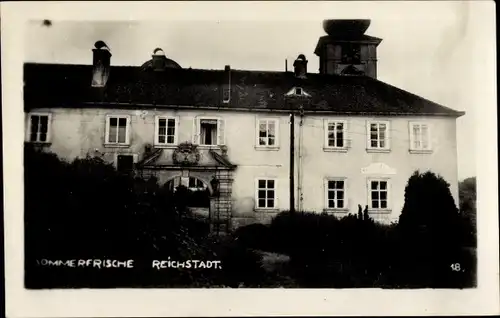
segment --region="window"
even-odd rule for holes
[[[342,45],[341,46],[341,62],[347,64],[360,64],[361,62],[361,58],[360,51],[361,53],[361,48],[359,44],[350,43],[346,43]]]
[[[310,97],[311,95],[309,94],[300,87],[293,87],[292,89],[285,94],[285,96],[297,96]]]
[[[430,128],[427,124],[423,123],[410,123],[410,150],[423,151],[427,151],[431,150],[430,135]]]
[[[258,131],[257,140],[257,147],[278,147],[278,133],[277,135],[279,125],[279,121],[276,119],[258,119],[257,124],[258,124],[257,133]]]
[[[202,145],[216,145],[217,143],[217,120],[201,120],[200,125],[201,138],[200,140]]]
[[[325,121],[325,138],[326,148],[347,148],[346,141],[346,121]]]
[[[29,114],[28,133],[28,139],[30,142],[45,143],[49,143],[50,131],[49,127],[51,120],[51,114]]]
[[[177,145],[177,119],[173,117],[169,117],[157,116],[156,118],[155,145]]]
[[[389,141],[390,143],[389,134],[389,122],[368,122],[367,128],[368,142],[368,149],[383,150],[387,150],[390,148]]]
[[[117,158],[117,171],[125,173],[128,173],[134,170],[134,156],[132,155],[118,155]]]
[[[194,143],[196,144],[210,146],[222,145],[225,143],[224,128],[224,120],[216,118],[198,118],[195,122],[195,126],[196,131],[194,135]]]
[[[370,208],[375,210],[379,209],[380,210],[389,209],[389,204],[388,200],[389,194],[389,185],[388,180],[369,180],[369,185]]]
[[[326,182],[326,205],[327,209],[346,209],[346,196],[345,179],[328,179]]]
[[[199,179],[194,177],[189,177],[188,182],[188,188],[193,191],[199,191],[207,189],[203,182]]]
[[[277,202],[276,193],[276,180],[272,179],[258,179],[257,182],[257,186],[256,201],[258,209],[274,209],[277,207],[276,200]]]
[[[121,115],[111,115],[107,117],[106,130],[106,144],[113,145],[128,145],[129,143],[130,116]]]

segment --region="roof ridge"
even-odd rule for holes
[[[202,107],[214,106],[226,108],[264,110],[283,109],[283,94],[295,86],[303,86],[312,97],[309,107],[312,111],[359,113],[371,112],[388,114],[397,113],[446,115],[460,117],[463,113],[383,81],[365,75],[347,76],[331,74],[307,73],[307,79],[296,79],[293,72],[266,70],[255,70],[233,69],[232,85],[230,103],[222,103],[224,69],[208,69],[186,68],[165,70],[165,76],[156,76],[164,72],[159,72],[154,76],[141,75],[140,66],[116,65],[111,67],[116,70],[116,76],[111,75],[106,89],[100,93],[91,89],[88,77],[91,77],[90,64],[64,64],[25,62],[24,77],[27,82],[25,89],[25,100],[33,101],[33,107],[39,104],[40,99],[59,105],[75,105],[79,103],[118,103],[125,102],[139,105],[172,105]],[[165,85],[156,85],[144,87],[150,82],[165,81]]]
[[[231,67],[231,72],[244,72],[253,73],[276,74],[286,74],[293,75],[292,71],[265,70],[260,70],[242,69],[238,68],[232,69]],[[92,64],[84,64],[62,63],[56,63],[34,62],[26,62],[23,64],[28,65],[53,66],[63,66],[68,67],[72,66],[79,67],[92,67]],[[168,71],[172,70],[177,71],[189,71],[212,72],[225,72],[225,69],[209,69],[186,67],[178,69],[168,69]],[[142,67],[139,65],[111,65],[111,68],[122,68],[139,69]],[[339,77],[342,75],[332,74],[310,73],[308,71],[307,75],[313,76],[324,77]],[[357,77],[363,78],[369,76],[359,75]]]

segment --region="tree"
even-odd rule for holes
[[[417,287],[450,287],[456,283],[456,275],[450,270],[450,266],[460,261],[462,226],[460,215],[449,188],[449,184],[440,176],[430,172],[421,173],[417,171],[409,179],[405,191],[405,202],[397,228],[399,247],[398,267],[403,276],[398,278],[405,284]]]
[[[209,227],[205,223],[194,219],[183,209],[186,203],[185,197],[170,195],[166,189],[160,187],[154,177],[146,180],[117,172],[112,165],[94,157],[77,158],[71,162],[62,161],[55,154],[26,145],[24,160],[25,192],[25,250],[26,286],[39,287],[78,284],[100,286],[111,284],[119,278],[126,281],[135,279],[133,274],[127,274],[126,279],[116,274],[108,274],[104,277],[92,276],[92,279],[78,273],[66,276],[54,271],[53,277],[36,265],[36,261],[42,258],[53,259],[81,259],[94,258],[139,259],[143,260],[158,259],[167,255],[175,259],[209,259],[214,257],[211,249],[205,245],[204,236]],[[202,271],[195,272],[179,269],[176,275],[169,276],[168,284],[183,282],[190,284],[206,274]],[[142,272],[139,279],[149,280],[148,272]],[[157,273],[153,271],[150,277],[156,277]],[[165,278],[159,278],[161,283]]]
[[[464,219],[467,227],[467,231],[469,235],[469,244],[475,247],[476,243],[476,235],[477,231],[476,218],[476,177],[472,177],[466,179],[462,181],[458,184],[458,194],[460,201],[460,213]]]
[[[476,177],[471,177],[465,179],[459,183],[459,191],[460,207],[460,211],[466,216],[472,216],[473,213],[475,218],[476,200]]]

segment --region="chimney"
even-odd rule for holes
[[[153,53],[152,58],[152,67],[154,71],[161,71],[165,70],[166,64],[166,59],[167,61],[164,51],[160,48],[156,48]]]
[[[230,65],[226,65],[224,70],[224,74],[223,93],[223,103],[227,103],[226,104],[230,102],[231,92],[231,70]]]
[[[94,44],[95,48],[93,50],[93,66],[92,87],[105,87],[110,73],[110,59],[112,55],[109,48],[103,41],[99,40]]]
[[[295,60],[293,65],[294,69],[294,73],[297,78],[306,78],[307,74],[307,65],[308,61],[306,59],[305,55],[301,54],[300,54],[296,60]]]

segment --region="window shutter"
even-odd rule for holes
[[[159,125],[159,116],[155,116],[154,127],[154,143],[152,144],[158,144],[159,139],[158,141]]]
[[[109,137],[110,121],[110,117],[108,116],[106,116],[105,121],[106,121],[105,124],[105,135],[104,137],[105,143],[109,143]]]
[[[259,180],[257,177],[255,180],[255,184],[254,191],[255,189],[254,197],[255,205],[254,203],[255,208],[258,208],[258,184]]]
[[[324,208],[327,209],[328,209],[328,179],[324,179],[323,186],[324,205]]]
[[[27,121],[25,127],[25,133],[26,133],[25,137],[25,141],[30,141],[31,129],[31,114],[27,115],[25,113],[25,118],[27,118]]]
[[[391,200],[392,192],[392,183],[390,179],[386,179],[385,181],[387,182],[387,195],[386,200],[387,198],[387,204],[386,209],[392,209],[392,198]]]
[[[279,207],[279,203],[278,190],[279,182],[278,184],[278,179],[273,179],[274,181],[274,190],[275,198],[274,209],[278,209]]]
[[[260,144],[259,142],[260,130],[260,120],[258,116],[256,116],[255,119],[255,145],[257,148]]]
[[[328,120],[326,119],[323,120],[324,137],[324,147],[328,147],[329,146],[328,143]]]
[[[281,120],[277,119],[274,121],[275,123],[274,131],[275,135],[275,146],[279,147],[280,145],[280,121]]]
[[[370,121],[366,121],[366,137],[365,135],[366,143],[366,147],[367,149],[371,148],[370,137],[370,123],[371,125]]]
[[[348,181],[346,177],[344,180],[343,178],[344,184],[344,190],[343,188],[344,194],[344,209],[349,209],[349,205],[348,186]]]
[[[218,126],[217,124],[218,132],[218,145],[225,145],[225,126],[224,119],[218,119]]]
[[[371,184],[372,180],[371,179],[367,179],[367,204],[369,208],[372,208],[371,195]]]
[[[192,135],[193,144],[195,144],[199,145],[200,143],[200,131],[199,118],[195,117],[193,121],[193,137]]]
[[[131,127],[131,117],[129,116],[125,119],[127,120],[126,129],[126,136],[125,141],[126,139],[126,144],[128,144],[130,143]]]
[[[414,147],[415,137],[413,133],[413,128],[414,124],[410,122],[409,125],[409,137],[410,147],[408,148],[413,149]]]
[[[432,142],[431,125],[429,124],[425,124],[427,127],[427,135],[428,145],[427,143],[428,148],[426,149],[431,150],[433,149]]]
[[[386,148],[389,149],[391,148],[391,124],[392,123],[388,122],[386,124],[386,130],[387,128],[386,135]]]
[[[180,125],[180,121],[179,117],[175,117],[175,123],[174,140],[174,144],[177,145],[178,143],[179,132]]]
[[[52,114],[48,113],[50,114],[47,114],[47,136],[46,140],[47,142],[51,142],[51,138],[52,122]]]
[[[349,148],[351,147],[351,141],[349,137],[350,127],[350,121],[348,120],[347,119],[344,123],[344,147]]]
[[[427,138],[427,148],[424,150],[431,150],[432,148],[431,130],[431,125],[429,124],[423,124],[427,130],[427,134],[426,136],[422,136],[422,138]]]

